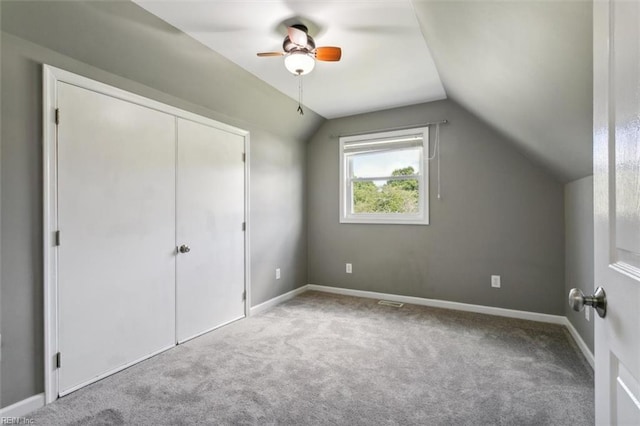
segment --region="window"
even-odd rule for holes
[[[428,224],[428,127],[346,137],[340,137],[340,223],[424,224]]]

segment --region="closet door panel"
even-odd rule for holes
[[[244,305],[243,294],[245,286],[244,263],[245,256],[243,223],[244,219],[245,186],[244,181],[244,137],[185,119],[178,119],[177,240],[179,245],[188,246],[189,252],[177,254],[177,340],[181,342],[244,316]]]
[[[59,314],[58,335],[62,363],[59,373],[59,391],[63,394],[175,344],[175,117],[158,111],[89,90],[59,82],[57,89],[61,119],[58,129],[58,212],[61,243],[59,248],[58,309]]]

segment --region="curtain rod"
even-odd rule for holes
[[[443,119],[443,120],[412,125],[376,130],[364,132],[346,134],[336,135],[330,135],[330,138],[336,138],[354,136],[364,135],[374,133],[409,129],[423,127],[440,124],[447,124],[449,120]]]

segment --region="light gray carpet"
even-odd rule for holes
[[[63,398],[31,415],[37,425],[107,425],[122,424],[155,425],[207,424],[290,425],[319,424],[346,425],[588,425],[594,424],[593,401],[593,373],[564,328],[554,325],[409,305],[399,309],[377,305],[375,300],[308,292],[267,312],[235,323],[184,344]]]

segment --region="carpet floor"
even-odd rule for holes
[[[234,323],[181,345],[64,397],[30,415],[36,425],[183,425],[200,424],[223,425],[594,425],[593,371],[563,326],[463,312],[410,305],[400,308],[378,305],[376,300],[307,292],[266,312]]]

